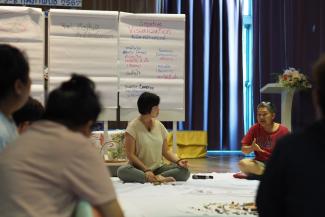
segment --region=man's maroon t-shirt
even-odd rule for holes
[[[241,141],[242,145],[251,145],[255,137],[256,139],[256,144],[257,144],[266,152],[256,152],[255,150],[255,160],[261,161],[263,162],[267,160],[270,156],[275,146],[276,141],[280,138],[289,133],[288,129],[283,125],[280,124],[279,128],[275,132],[269,133],[265,131],[261,125],[257,123],[252,126],[247,133],[243,138]]]

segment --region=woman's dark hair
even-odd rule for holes
[[[157,106],[159,105],[160,101],[160,97],[157,95],[153,93],[147,92],[143,92],[139,97],[137,103],[139,113],[143,115],[151,113],[152,107]]]
[[[29,80],[29,65],[27,60],[23,53],[18,49],[10,45],[4,44],[0,44],[0,78],[1,76],[0,83],[0,100],[4,99],[4,98],[13,93],[16,80],[19,80],[26,84]]]
[[[95,83],[86,77],[81,75],[73,74],[70,80],[62,83],[61,86],[51,92],[49,95],[45,110],[44,119],[55,121],[63,124],[70,128],[78,127],[84,125],[89,121],[93,121],[95,122],[101,110],[101,105],[98,96],[95,91]]]
[[[272,113],[276,113],[276,109],[274,105],[272,104],[274,103],[268,102],[262,101],[262,102],[258,104],[257,109],[261,108],[264,107],[262,108],[267,108],[268,111]]]
[[[26,102],[24,106],[17,111],[12,114],[13,118],[17,126],[26,121],[31,122],[37,121],[37,120],[41,119],[44,113],[44,108],[42,104],[37,100],[31,97],[30,96],[27,102]]]

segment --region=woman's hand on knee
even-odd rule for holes
[[[189,167],[188,162],[187,160],[181,159],[178,161],[177,160],[177,165],[184,168],[188,168]]]
[[[151,170],[147,170],[149,171],[145,171],[145,175],[147,183],[148,182],[155,182],[159,180],[157,178]]]

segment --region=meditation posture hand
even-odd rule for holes
[[[181,167],[188,168],[189,166],[188,165],[188,161],[183,159],[181,160],[180,160],[176,163]]]
[[[157,178],[152,171],[147,171],[145,172],[146,180],[149,182],[155,182],[159,180]]]

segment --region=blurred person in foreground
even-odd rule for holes
[[[101,110],[99,99],[95,91],[95,84],[86,77],[78,75],[72,75],[71,79],[63,83],[49,94],[43,119],[33,123],[29,129],[19,137],[0,154],[0,212],[2,217],[71,217],[75,210],[76,206],[80,200],[87,201],[97,212],[101,217],[123,217],[108,171],[101,157],[92,146],[88,138],[91,133],[91,127],[95,122]]]
[[[18,134],[16,126],[12,117],[13,113],[21,108],[26,102],[30,93],[31,81],[29,74],[29,65],[26,57],[23,52],[16,48],[10,45],[4,44],[0,44],[0,151],[2,151],[6,146],[17,138]]]
[[[17,111],[12,114],[13,118],[17,127],[18,133],[21,134],[27,130],[31,125],[34,122],[41,119],[45,111],[43,105],[37,100],[31,97],[29,97],[26,103]]]

